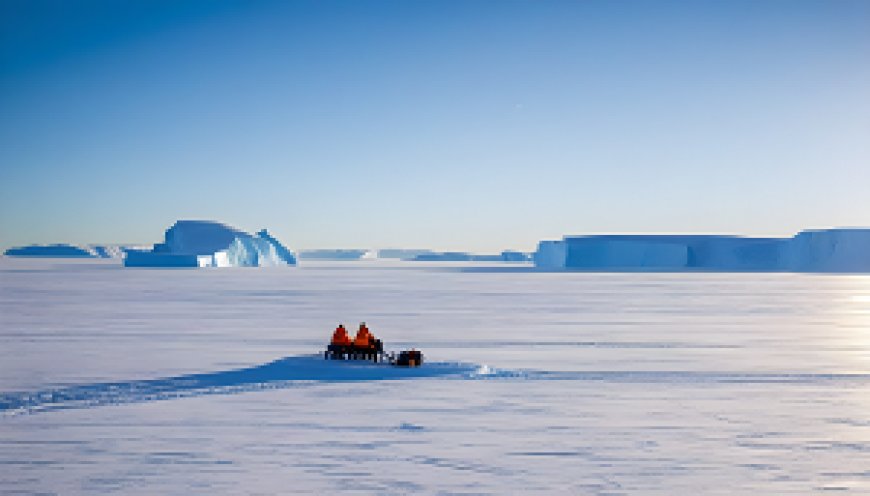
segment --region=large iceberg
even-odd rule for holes
[[[541,241],[533,258],[538,268],[551,269],[638,271],[646,270],[659,271],[705,270],[716,271],[870,272],[870,229],[832,229],[805,231],[791,238],[758,238],[722,235],[623,235],[567,236],[559,241]]]
[[[207,221],[180,220],[166,231],[164,243],[155,244],[152,250],[128,250],[123,264],[128,267],[236,267],[296,265],[295,254],[284,246],[264,229],[254,235],[238,230],[217,222]]]

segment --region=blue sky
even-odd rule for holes
[[[483,251],[533,248],[537,241],[569,234],[616,232],[712,232],[785,235],[806,227],[870,226],[870,2],[862,1],[404,1],[230,2],[5,0],[0,11],[0,246],[55,242],[154,242],[178,218],[216,219],[250,231],[266,226],[290,247],[421,247]]]

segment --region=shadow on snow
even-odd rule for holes
[[[474,373],[477,367],[472,365],[453,363],[427,363],[425,367],[415,368],[403,368],[364,362],[325,361],[320,355],[287,357],[272,362],[247,368],[163,378],[77,385],[34,392],[19,392],[0,394],[0,415],[9,415],[150,401],[208,394],[227,394],[256,390],[284,388],[304,383],[374,381],[466,375]]]
[[[0,393],[0,417],[60,410],[171,399],[211,394],[229,394],[261,390],[278,389],[307,384],[440,378],[467,380],[497,380],[566,381],[599,382],[604,388],[618,384],[678,384],[707,387],[714,385],[771,384],[810,385],[834,381],[848,387],[865,386],[870,382],[870,374],[740,373],[697,371],[554,371],[497,369],[468,363],[430,362],[420,368],[403,368],[382,364],[325,360],[319,355],[287,357],[268,363],[246,368],[154,379],[85,384],[32,392]]]

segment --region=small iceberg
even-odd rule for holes
[[[119,245],[82,245],[60,244],[52,244],[50,245],[32,245],[10,248],[5,251],[4,255],[12,257],[64,258],[91,258],[120,259],[124,257],[125,253],[134,247]]]

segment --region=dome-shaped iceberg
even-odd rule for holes
[[[128,267],[236,267],[296,265],[296,256],[264,229],[253,235],[213,221],[180,220],[166,231],[164,243],[155,244],[152,250],[129,250],[123,264]]]

